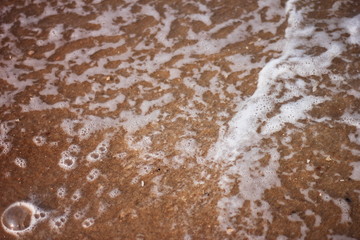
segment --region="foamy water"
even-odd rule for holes
[[[285,3],[275,0],[265,0],[257,2],[176,1],[172,2],[121,1],[63,2],[37,1],[14,4],[1,3],[0,105],[1,111],[0,133],[1,191],[5,193],[1,199],[3,230],[10,236],[38,239],[50,238],[65,239],[71,236],[94,239],[157,239],[163,233],[162,239],[360,239],[356,224],[360,219],[360,190],[359,83],[360,5],[355,1],[338,1],[323,3],[314,1],[290,0]],[[22,218],[7,215],[15,205],[29,210],[20,211]],[[9,220],[23,222],[17,227]]]

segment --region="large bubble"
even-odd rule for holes
[[[5,231],[11,234],[16,235],[27,232],[31,231],[38,222],[46,218],[47,216],[46,212],[42,211],[37,207],[30,203],[26,202],[17,202],[10,205],[3,213],[1,217],[1,224]]]

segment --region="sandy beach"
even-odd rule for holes
[[[229,0],[171,1],[93,0],[59,1],[28,0],[0,1],[0,212],[1,218],[0,239],[66,240],[150,240],[154,239],[213,240],[262,240],[311,239],[352,240],[360,239],[360,4],[357,0],[334,1],[306,0]]]

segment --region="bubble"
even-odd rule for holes
[[[60,187],[59,189],[58,187],[57,193],[57,197],[60,198],[64,198],[66,195],[66,188],[64,187]]]
[[[80,137],[84,138],[88,138],[88,135],[89,137],[91,131],[90,130],[89,128],[85,127],[83,129],[82,127],[79,131],[79,133]]]
[[[26,160],[22,158],[17,157],[14,161],[17,166],[21,168],[26,168],[27,164]]]
[[[22,233],[30,232],[38,222],[47,218],[47,213],[41,210],[32,204],[27,202],[15,202],[8,207],[3,213],[1,217],[1,224],[5,231],[16,236]]]
[[[25,206],[14,206],[4,212],[2,220],[5,227],[11,230],[19,231],[20,230],[24,230],[30,227],[31,221],[32,211],[28,208]]]
[[[87,206],[86,207],[75,212],[73,216],[75,220],[79,220],[83,218],[84,218],[85,215],[89,208],[89,205]]]
[[[53,147],[56,146],[58,146],[58,142],[50,142],[49,145]]]
[[[100,152],[106,152],[106,148],[101,146],[99,149]]]
[[[145,165],[139,168],[139,175],[141,176],[149,174],[153,169],[153,166],[149,165]]]
[[[74,152],[75,154],[80,152],[80,150],[79,146],[75,145],[70,145],[69,148],[61,153],[61,158],[59,161],[58,165],[65,170],[72,170],[77,167],[76,161],[77,163],[77,157],[73,156]]]
[[[115,155],[116,158],[123,159],[127,156],[127,153],[125,152],[121,152],[123,153],[119,153]]]
[[[99,186],[96,192],[96,196],[99,197],[103,194],[104,190],[104,186],[100,185]]]
[[[38,46],[42,46],[46,44],[45,43],[43,40],[37,40],[36,43]]]
[[[53,229],[59,229],[63,227],[66,223],[68,219],[67,220],[67,216],[63,215],[65,216],[60,216],[55,218],[51,220],[50,224]]]
[[[89,173],[86,178],[89,182],[91,182],[95,180],[99,177],[100,173],[101,172],[97,169],[95,168],[93,169],[89,172]]]
[[[10,142],[8,142],[2,141],[0,138],[0,155],[6,154],[9,153],[10,150],[12,146]]]
[[[99,159],[100,155],[98,153],[94,152],[95,153],[91,153],[90,156],[91,158],[95,160]]]
[[[33,141],[36,146],[43,146],[46,142],[46,138],[42,136],[35,136],[34,138],[33,136]]]
[[[91,162],[95,162],[100,160],[104,157],[108,150],[109,145],[109,141],[107,140],[105,140],[99,144],[94,151],[90,152],[86,157],[87,161]]]
[[[114,188],[116,189],[111,190],[108,195],[109,195],[110,198],[114,198],[120,195],[121,193],[121,192],[118,188]]]
[[[73,144],[69,146],[68,151],[72,153],[79,153],[80,151],[80,147],[77,145]]]
[[[95,222],[94,218],[88,218],[86,219],[82,222],[82,226],[83,228],[87,228],[93,225]]]
[[[71,200],[76,201],[78,201],[81,197],[81,193],[80,189],[77,189],[73,194],[71,197]]]
[[[70,214],[70,210],[71,209],[67,208],[64,213],[63,215],[58,216],[51,219],[49,223],[51,228],[57,230],[59,230],[64,227],[68,220],[68,215]]]
[[[99,204],[98,211],[100,214],[104,213],[108,207],[108,204],[101,202]]]
[[[77,220],[81,219],[82,217],[83,219],[84,213],[80,211],[78,211],[74,213],[74,218]]]
[[[83,211],[78,211],[74,213],[74,218],[77,220],[79,220],[83,218],[85,214]]]

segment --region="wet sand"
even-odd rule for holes
[[[360,239],[360,137],[359,40],[350,40],[359,33],[360,23],[355,21],[356,29],[347,33],[346,19],[352,19],[360,13],[360,4],[354,0],[338,4],[334,1],[264,1],[263,5],[250,1],[117,1],[63,1],[1,1],[0,6],[0,122],[1,126],[0,165],[0,214],[12,204],[21,201],[29,202],[46,213],[46,217],[36,222],[32,230],[22,233],[10,232],[0,227],[0,239],[137,239]],[[330,51],[324,40],[314,38],[321,33],[340,47]],[[307,65],[295,57],[295,50],[313,60]],[[297,14],[303,17],[299,23],[290,19]],[[293,46],[289,42],[296,45],[289,56],[284,53]],[[304,33],[309,25],[313,27],[309,35]],[[296,66],[305,69],[302,73]]]

